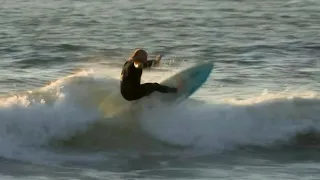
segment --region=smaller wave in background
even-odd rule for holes
[[[320,127],[320,117],[319,119],[320,101],[319,96],[315,93],[302,93],[290,94],[282,95],[284,96],[267,94],[242,101],[237,101],[233,99],[212,103],[199,105],[191,107],[187,104],[183,104],[174,108],[170,107],[168,108],[164,107],[145,112],[145,116],[142,122],[144,129],[158,139],[174,144],[200,149],[206,149],[212,151],[229,150],[241,146],[254,146],[265,147],[300,144],[301,145],[313,145],[320,140],[318,135]],[[309,138],[311,132],[313,140]]]

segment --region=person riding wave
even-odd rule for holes
[[[125,100],[132,101],[137,100],[143,97],[147,96],[156,91],[163,93],[177,93],[178,89],[174,87],[170,87],[158,84],[159,83],[147,83],[141,84],[141,78],[143,69],[152,67],[154,65],[158,65],[162,57],[161,55],[157,55],[156,60],[148,60],[148,55],[146,51],[142,49],[136,49],[134,52],[125,63],[122,70],[121,75],[121,81],[120,90],[122,95]]]

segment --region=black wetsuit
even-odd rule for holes
[[[122,70],[121,77],[121,93],[125,100],[131,101],[139,99],[145,96],[149,96],[152,92],[157,91],[164,93],[177,92],[177,88],[173,88],[161,85],[157,83],[150,83],[140,84],[141,80],[142,73],[142,69],[136,68],[133,61],[127,61],[124,65]],[[146,68],[151,67],[154,62],[155,61],[148,61],[144,64],[144,68]]]

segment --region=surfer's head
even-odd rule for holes
[[[136,49],[133,53],[129,58],[130,61],[140,62],[141,63],[145,63],[147,61],[148,55],[146,51],[142,49]]]

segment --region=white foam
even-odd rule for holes
[[[1,144],[0,156],[8,158],[13,158],[21,160],[26,159],[31,159],[35,161],[42,158],[42,154],[46,157],[48,152],[40,150],[41,146],[46,146],[52,139],[62,139],[70,136],[79,131],[85,130],[90,123],[101,117],[101,113],[95,107],[79,103],[78,98],[83,97],[86,92],[75,91],[75,89],[81,88],[81,86],[72,86],[68,87],[62,83],[66,81],[60,81],[52,84],[47,87],[42,89],[43,93],[35,92],[19,96],[14,96],[2,99],[0,105],[1,105],[0,110],[0,146]],[[45,94],[49,92],[50,91],[52,97],[48,99],[36,99],[39,95],[44,98],[46,98]],[[55,97],[53,100],[49,99]]]
[[[116,110],[123,105],[121,99],[117,98],[117,94],[119,90],[119,82],[115,75],[119,74],[118,70],[110,71],[107,77],[100,72],[88,71],[83,71],[64,78],[59,79],[51,84],[40,89],[23,94],[2,98],[0,101],[0,142],[1,147],[0,152],[0,156],[3,157],[42,163],[50,161],[55,161],[59,159],[65,159],[72,158],[72,156],[65,156],[48,151],[41,147],[45,147],[53,140],[58,139],[67,139],[71,136],[80,131],[85,131],[89,125],[93,122],[103,118],[105,114]]]

